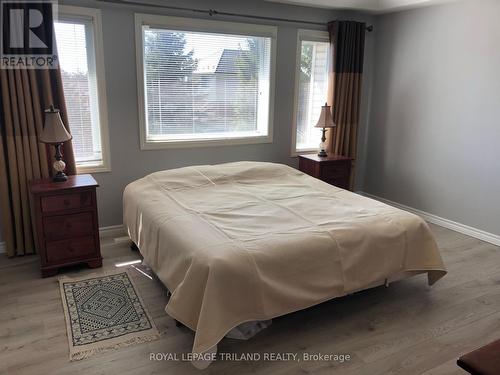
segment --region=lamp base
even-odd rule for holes
[[[326,157],[328,156],[325,150],[326,146],[326,132],[327,130],[324,126],[322,129],[322,133],[321,142],[319,145],[319,151],[317,155],[320,157]]]
[[[64,182],[68,180],[67,176],[64,172],[66,165],[64,161],[62,159],[61,149],[62,143],[60,144],[55,144],[55,151],[56,149],[55,158],[55,162],[53,163],[53,167],[56,172],[57,172],[53,177],[53,181],[56,182]]]
[[[64,172],[60,171],[51,179],[55,182],[64,182],[68,180],[68,178],[66,174]]]

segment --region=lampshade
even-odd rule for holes
[[[325,104],[322,108],[320,116],[317,123],[314,127],[321,128],[331,128],[336,126],[336,125],[333,120],[331,112],[331,107],[326,104],[328,103],[325,103]]]
[[[63,143],[72,139],[72,135],[67,131],[64,125],[60,116],[59,110],[51,106],[50,109],[45,110],[45,117],[44,128],[39,138],[40,142],[51,144],[59,144]]]

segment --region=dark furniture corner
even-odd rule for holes
[[[350,182],[352,158],[342,156],[332,155],[325,157],[321,157],[315,154],[309,154],[305,155],[299,155],[299,170],[309,175],[332,185],[348,190],[350,187]]]
[[[91,175],[82,175],[68,176],[68,180],[64,182],[54,182],[50,179],[36,180],[31,183],[30,189],[32,194],[34,211],[37,241],[37,249],[41,259],[41,269],[42,277],[52,276],[57,273],[60,267],[81,263],[86,263],[89,267],[94,268],[102,266],[102,258],[100,252],[99,230],[96,200],[96,190],[98,184]]]
[[[498,340],[460,357],[457,361],[457,365],[472,375],[496,375],[500,374],[500,340]]]

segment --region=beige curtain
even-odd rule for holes
[[[328,26],[333,54],[332,67],[329,78],[329,94],[328,101],[332,106],[334,121],[337,125],[330,134],[328,150],[332,153],[353,158],[353,166],[351,170],[351,188],[353,187],[356,155],[359,116],[361,95],[366,24],[352,21],[333,21]]]
[[[34,222],[31,211],[29,184],[33,179],[48,178],[52,172],[51,164],[53,149],[38,141],[38,136],[43,128],[44,110],[52,104],[61,110],[62,119],[66,126],[68,124],[60,70],[56,69],[31,70],[27,69],[1,69],[0,74],[0,204],[2,238],[6,244],[7,253],[9,257],[34,253],[35,249],[34,230]],[[66,142],[63,148],[64,158],[67,165],[66,170],[67,174],[76,174],[76,167],[71,142]]]

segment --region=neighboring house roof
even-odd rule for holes
[[[219,62],[224,51],[224,50],[215,53],[209,56],[205,56],[203,57],[198,59],[197,67],[194,73],[215,73],[216,70]]]
[[[247,61],[251,61],[251,51],[235,49],[224,49],[223,51],[210,56],[199,59],[198,62],[197,68],[194,73],[209,73],[232,74],[240,73],[242,68],[238,66],[238,60],[247,59]]]
[[[251,56],[250,51],[244,50],[224,49],[224,50],[217,66],[216,73],[234,74],[242,72],[241,71],[242,66],[238,66],[238,61],[245,60],[250,61]],[[248,64],[246,66],[248,69]]]

